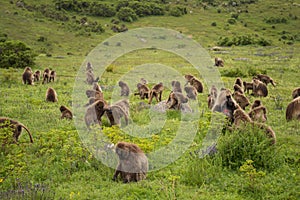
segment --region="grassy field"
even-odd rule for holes
[[[103,131],[95,130],[94,135],[87,133],[83,136],[84,128],[80,129],[83,113],[75,113],[75,121],[60,120],[60,104],[75,108],[73,96],[75,78],[83,74],[78,73],[89,57],[89,53],[102,42],[116,35],[110,28],[112,17],[105,17],[86,16],[89,21],[96,21],[104,27],[105,32],[100,34],[73,29],[70,21],[64,22],[45,17],[41,12],[33,11],[16,6],[16,1],[0,1],[0,34],[6,33],[9,40],[19,40],[30,46],[37,56],[32,70],[42,70],[47,67],[57,71],[57,80],[48,84],[36,83],[32,86],[22,84],[23,69],[4,69],[0,67],[0,116],[5,116],[20,121],[30,129],[35,142],[31,145],[25,131],[20,138],[20,144],[2,145],[0,153],[0,199],[300,199],[300,121],[285,122],[285,108],[292,99],[291,93],[294,88],[299,87],[300,53],[299,17],[300,1],[259,0],[254,3],[229,6],[220,3],[213,7],[201,1],[179,1],[181,5],[187,5],[188,14],[178,17],[168,15],[141,17],[135,22],[125,23],[129,30],[146,27],[159,27],[180,32],[186,37],[199,43],[210,57],[211,67],[215,56],[225,60],[225,67],[218,69],[225,87],[231,89],[237,76],[249,82],[256,73],[265,73],[274,79],[277,86],[268,85],[269,95],[260,99],[268,110],[268,119],[266,123],[276,132],[277,145],[270,147],[267,140],[259,130],[227,132],[218,138],[218,152],[213,156],[200,158],[203,143],[209,131],[215,131],[211,121],[215,117],[207,107],[208,85],[204,84],[204,93],[198,94],[198,100],[191,103],[197,112],[191,116],[170,110],[162,116],[145,108],[141,110],[138,96],[130,95],[130,128],[109,127],[108,119],[103,119]],[[188,73],[196,75],[205,83],[206,78],[182,57],[174,53],[154,48],[147,48],[126,53],[115,59],[106,69],[102,75],[99,83],[103,88],[105,99],[112,104],[119,97],[119,89],[117,81],[131,79],[132,93],[142,73],[138,70],[149,70],[149,80],[151,86],[161,80],[167,86],[162,99],[167,99],[170,89],[170,78],[173,72],[182,76]],[[101,162],[91,144],[95,135],[101,140],[104,136],[111,142],[125,141],[137,143],[149,155],[150,169],[156,169],[148,173],[147,179],[136,183],[125,184],[112,181],[114,170]],[[221,51],[212,51],[211,47],[218,46],[226,36],[228,40],[237,41],[240,36],[247,36],[256,41],[269,41],[270,45],[264,46],[259,44],[223,46]],[[155,157],[150,153],[164,148],[168,151],[177,153],[178,158],[164,166],[168,159],[162,155]],[[45,102],[45,93],[48,87],[53,87],[58,93],[58,103]],[[166,122],[161,126],[150,127],[153,115]],[[53,4],[53,1],[42,1],[26,0],[27,5]],[[79,19],[85,16],[74,12],[66,12],[69,17],[75,16]],[[161,70],[148,67],[153,65],[164,66]],[[5,138],[6,131],[1,130],[1,139]],[[258,98],[248,95],[250,102]],[[187,149],[180,148],[188,142]],[[135,133],[132,123],[138,127]],[[284,22],[275,22],[284,17]],[[47,39],[43,41],[38,40],[42,37]],[[182,132],[180,139],[175,138]],[[88,98],[80,100],[87,102]],[[143,136],[150,133],[150,137]]]

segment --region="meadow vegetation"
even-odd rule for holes
[[[205,199],[300,199],[300,126],[299,121],[285,122],[285,108],[292,99],[291,93],[293,89],[300,86],[299,76],[300,64],[300,40],[299,23],[300,3],[296,1],[263,0],[198,0],[186,1],[160,0],[123,1],[65,0],[47,1],[25,0],[6,0],[0,2],[0,116],[5,116],[20,121],[31,130],[34,140],[32,145],[24,130],[19,145],[1,142],[10,140],[10,133],[8,129],[0,129],[0,199]],[[175,30],[198,42],[211,55],[211,66],[215,57],[221,57],[225,63],[225,68],[218,68],[225,87],[232,89],[235,78],[239,77],[248,82],[258,73],[267,74],[275,80],[277,87],[268,86],[269,95],[261,99],[248,95],[250,102],[260,99],[268,110],[268,119],[266,123],[276,132],[277,144],[271,147],[268,140],[260,130],[250,128],[231,132],[226,130],[217,140],[217,152],[211,156],[202,156],[201,150],[205,136],[212,126],[211,119],[214,114],[207,108],[207,95],[209,91],[201,74],[180,56],[161,50],[149,48],[131,52],[121,56],[108,67],[98,83],[103,87],[104,97],[109,103],[115,91],[119,94],[118,80],[127,72],[146,63],[157,63],[172,67],[181,74],[193,74],[204,82],[204,93],[198,94],[197,107],[199,111],[199,120],[191,122],[196,126],[196,134],[190,146],[179,158],[169,165],[159,170],[149,172],[146,180],[135,183],[126,184],[112,181],[114,170],[105,165],[87,148],[78,134],[73,121],[61,120],[59,108],[61,104],[72,108],[72,96],[75,79],[80,68],[89,52],[106,39],[117,34],[110,28],[123,25],[130,29],[145,27],[161,27]],[[135,142],[146,154],[167,145],[174,139],[181,122],[187,120],[177,111],[170,110],[166,114],[166,122],[161,130],[151,129],[152,137],[142,138],[130,135],[117,126],[109,127],[108,119],[103,119],[103,134],[113,143],[120,141]],[[34,71],[49,68],[57,72],[57,81],[46,84],[23,85],[21,76],[25,66],[30,66]],[[130,110],[131,120],[141,126],[152,120],[148,109],[139,109],[140,98],[130,94]],[[54,87],[58,95],[58,103],[45,102],[45,93],[48,87]],[[163,100],[167,99],[171,88],[167,87],[163,94]],[[210,50],[215,46],[222,46],[220,51]],[[150,86],[155,84],[150,79]]]

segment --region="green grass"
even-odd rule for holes
[[[24,130],[20,140],[20,145],[5,145],[0,147],[0,196],[9,191],[11,199],[18,199],[21,194],[12,194],[23,189],[27,199],[37,198],[44,199],[299,199],[300,158],[300,126],[299,121],[285,122],[285,108],[291,100],[291,93],[293,89],[300,86],[299,77],[300,64],[299,19],[293,19],[300,12],[300,7],[289,2],[284,2],[277,0],[267,0],[248,5],[243,5],[236,8],[223,6],[203,8],[195,6],[193,2],[188,2],[190,13],[181,17],[164,16],[139,18],[137,22],[125,24],[130,29],[145,27],[162,27],[179,31],[195,40],[210,54],[212,64],[214,57],[221,57],[225,62],[225,67],[219,69],[224,86],[231,89],[236,77],[227,74],[235,74],[238,68],[245,76],[241,80],[251,81],[253,72],[265,72],[275,80],[277,87],[268,86],[269,96],[261,99],[268,111],[268,124],[276,132],[277,142],[274,151],[279,159],[266,155],[259,157],[259,152],[264,153],[274,149],[264,149],[265,145],[256,145],[255,157],[247,157],[246,153],[239,155],[232,149],[221,152],[213,157],[199,158],[199,150],[210,127],[212,115],[207,106],[208,87],[204,84],[205,90],[198,97],[199,118],[191,123],[197,124],[196,134],[190,146],[178,159],[167,166],[158,170],[149,172],[146,180],[136,183],[125,184],[111,181],[115,169],[108,167],[98,160],[93,152],[83,144],[73,121],[60,120],[59,105],[65,105],[72,108],[72,98],[73,86],[77,73],[89,52],[101,42],[115,34],[106,26],[104,34],[86,33],[72,30],[66,24],[43,17],[40,13],[32,12],[19,8],[7,1],[0,2],[0,32],[8,34],[8,39],[24,41],[37,53],[35,70],[49,67],[57,71],[57,80],[53,83],[45,84],[37,83],[33,86],[23,85],[21,79],[22,69],[0,69],[0,116],[6,116],[17,120],[28,126],[33,135],[34,143],[29,145],[29,139]],[[105,86],[105,98],[109,101],[120,93],[116,82],[129,71],[148,63],[159,63],[172,68],[183,75],[188,73],[201,76],[186,60],[172,53],[154,49],[143,49],[122,55],[112,63],[110,72],[105,72],[101,78],[100,85]],[[86,134],[86,138],[106,136],[112,143],[122,140],[135,142],[147,153],[164,147],[171,143],[176,134],[179,124],[188,118],[175,111],[171,111],[166,114],[167,121],[161,129],[151,129],[152,136],[148,138],[136,137],[127,134],[117,127],[108,127],[108,121],[104,119],[103,135],[95,131],[95,136]],[[216,46],[220,37],[232,37],[243,35],[257,35],[271,41],[273,45],[265,47],[254,45],[225,47],[219,52],[210,51],[211,47]],[[151,119],[147,108],[138,110],[140,99],[132,94],[130,98],[131,106],[131,120],[141,127],[147,127]],[[58,103],[45,103],[45,92],[50,85],[58,92]],[[240,170],[240,166],[245,165],[247,159],[252,159],[255,172],[247,173]],[[271,17],[285,17],[288,23],[270,24],[264,21]],[[231,147],[241,145],[239,140],[233,140],[228,133],[220,138],[226,145],[226,141],[233,141]],[[100,18],[88,16],[90,20],[109,25],[111,18]],[[189,137],[189,131],[185,131],[186,137],[176,142],[175,150],[181,151],[180,144],[184,144]],[[239,14],[236,24],[228,24],[227,20],[239,10],[243,11]],[[233,163],[229,166],[221,153],[227,153]],[[170,83],[164,83],[169,86],[163,94],[163,99],[167,99],[170,89]],[[294,40],[283,39],[283,35],[294,36]],[[38,1],[29,0],[25,3],[44,4]],[[45,42],[37,42],[40,36],[47,38]],[[268,166],[259,165],[265,158]],[[257,99],[249,95],[250,103]],[[253,142],[252,138],[245,136],[245,140]],[[2,139],[6,132],[2,130],[0,134]],[[151,86],[158,81],[149,80]],[[77,13],[68,13],[69,17]],[[112,91],[112,86],[116,86],[116,90]],[[162,162],[165,157],[158,157]],[[260,176],[259,171],[266,175]],[[217,26],[211,26],[214,21]],[[251,151],[251,145],[246,145]],[[233,158],[239,158],[236,163]],[[149,156],[150,162],[154,158]]]

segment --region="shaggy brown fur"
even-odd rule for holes
[[[254,121],[261,122],[263,123],[267,121],[267,110],[264,106],[260,105],[260,106],[255,107],[250,110],[249,114],[250,118]]]
[[[294,89],[292,93],[292,98],[294,99],[300,96],[300,87],[295,89]]]
[[[235,89],[233,90],[242,94],[244,94],[244,91],[242,87],[241,87],[237,84],[235,84],[233,89]]]
[[[23,74],[22,75],[22,79],[24,84],[34,85],[34,76],[32,71],[30,67],[26,67],[24,70]]]
[[[186,103],[188,102],[188,98],[183,95],[182,93],[178,92],[171,92],[167,101],[167,104],[170,103],[169,108],[170,109],[182,110],[181,109],[181,104]]]
[[[276,85],[272,78],[266,75],[262,74],[259,74],[255,76],[261,81],[267,85],[270,83],[275,87]]]
[[[172,87],[172,91],[174,92],[178,92],[182,93],[181,85],[179,81],[172,81],[171,83]]]
[[[248,91],[247,92],[249,95],[249,90],[252,90],[253,92],[253,82],[245,82],[244,80],[243,84],[244,88],[244,92]]]
[[[136,182],[145,179],[148,171],[148,160],[146,156],[140,148],[135,144],[124,142],[120,142],[118,143],[117,143],[115,151],[119,158],[119,162],[117,166],[116,170],[114,174],[113,179],[115,181],[117,180],[119,173],[123,183]]]
[[[237,91],[235,91],[233,96],[235,100],[241,107],[241,108],[245,110],[245,109],[249,104],[250,106],[250,103],[248,99],[244,94]]]
[[[185,75],[185,78],[190,85],[196,88],[196,89],[198,93],[202,93],[203,91],[203,86],[200,80],[199,80],[195,77],[191,75]]]
[[[149,97],[149,92],[150,90],[147,85],[140,83],[138,83],[137,86],[138,92],[133,95],[139,95],[141,99],[146,99],[144,98],[148,99]]]
[[[161,82],[153,86],[149,93],[149,99],[148,104],[151,104],[152,102],[153,97],[155,97],[157,102],[160,102],[162,97],[162,93],[164,89],[163,83]]]
[[[126,125],[128,125],[129,117],[130,113],[129,115],[130,106],[129,102],[127,99],[123,99],[118,101],[111,106],[109,106],[105,109],[106,113],[107,116],[110,122],[111,126],[114,125],[120,125],[121,123],[121,118],[124,117]]]
[[[55,102],[57,102],[58,101],[57,94],[55,90],[53,88],[49,87],[46,92],[46,101]]]
[[[184,89],[186,93],[188,98],[194,100],[196,100],[198,93],[195,87],[191,86],[185,86]]]
[[[286,109],[286,120],[289,121],[293,119],[295,119],[300,120],[300,97],[296,97],[298,98],[293,99],[288,105]]]
[[[48,83],[50,79],[50,69],[46,68],[43,73],[43,80],[42,84]]]
[[[253,95],[257,97],[264,97],[268,96],[268,91],[267,87],[264,83],[257,79],[253,79]]]
[[[124,96],[129,96],[130,90],[128,85],[126,85],[128,84],[122,81],[119,81],[118,84],[120,86],[121,90],[121,94],[119,95]]]
[[[237,79],[236,77],[235,83],[233,83],[241,87],[242,89],[243,85],[243,82],[241,78],[239,76]]]
[[[215,66],[220,67],[224,67],[224,61],[220,58],[216,57],[215,60]]]
[[[33,143],[33,139],[31,134],[29,130],[26,126],[19,122],[15,120],[5,117],[0,117],[0,128],[11,128],[11,129],[13,132],[13,137],[16,143],[18,143],[19,136],[21,135],[22,129],[23,127],[26,130],[30,138],[30,142]]]
[[[84,117],[85,122],[88,129],[90,129],[90,127],[92,124],[96,124],[98,123],[101,127],[102,123],[101,119],[107,108],[107,105],[105,101],[101,100],[97,100],[92,104],[88,106]]]
[[[35,71],[34,76],[34,81],[39,81],[40,79],[41,74],[40,70],[36,70],[38,71]]]
[[[94,97],[95,98],[100,100],[104,100],[104,97],[103,93],[95,90],[86,90],[86,94],[88,98]]]
[[[65,106],[62,105],[60,108],[61,114],[61,119],[67,119],[72,120],[73,119],[73,115],[70,109]]]
[[[53,81],[54,82],[56,77],[56,73],[53,69],[50,73],[50,75],[49,82]]]

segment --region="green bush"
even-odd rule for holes
[[[226,21],[230,24],[236,24],[236,20],[233,18],[231,18]]]
[[[105,17],[112,17],[116,15],[116,13],[115,9],[112,5],[99,3],[93,3],[89,8],[89,14],[91,15]]]
[[[268,46],[272,44],[271,41],[269,41],[263,38],[258,36],[248,35],[243,35],[239,36],[233,36],[232,38],[226,37],[220,37],[217,43],[217,45],[222,46],[234,46],[232,45],[238,46],[255,45],[264,46]]]
[[[171,16],[179,17],[180,16],[187,14],[187,10],[186,7],[180,6],[173,6],[175,7],[171,7],[169,13]]]
[[[230,69],[222,71],[221,70],[221,74],[222,76],[231,77],[247,77],[247,74],[244,70],[243,72],[240,68],[233,68],[235,69]]]
[[[124,7],[120,9],[117,14],[118,19],[126,22],[132,22],[137,20],[138,18],[136,14],[132,8],[126,7]]]
[[[264,20],[264,21],[269,24],[276,24],[283,23],[287,23],[288,20],[284,17],[270,17]]]
[[[0,42],[0,67],[3,68],[10,68],[8,67],[17,68],[23,68],[27,66],[33,66],[34,64],[34,60],[35,56],[33,52],[30,47],[28,47],[25,43],[18,41],[7,41],[3,42]]]

